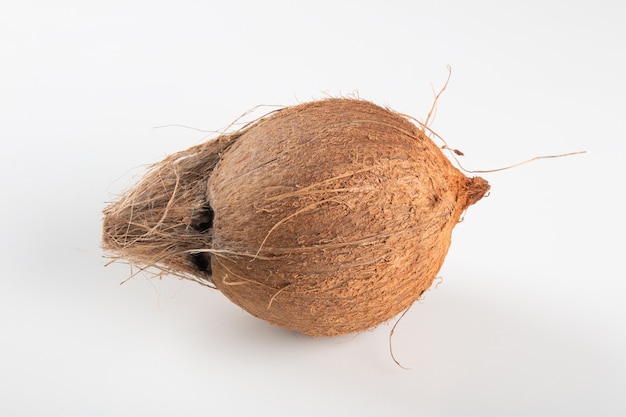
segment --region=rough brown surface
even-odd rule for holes
[[[105,211],[104,248],[138,265],[152,265],[203,282],[209,282],[251,314],[280,326],[314,336],[331,336],[366,330],[392,318],[415,302],[432,283],[442,265],[450,244],[451,234],[463,211],[482,197],[490,187],[481,177],[467,178],[453,166],[426,134],[403,116],[365,101],[348,99],[329,99],[295,106],[278,111],[235,134],[218,138],[215,142],[166,159],[150,173],[151,177]],[[163,248],[151,255],[145,251],[147,241],[159,242]],[[153,186],[151,193],[140,189]],[[148,217],[143,211],[154,211]]]

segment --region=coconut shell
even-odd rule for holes
[[[233,302],[255,316],[279,326],[313,336],[332,336],[362,331],[392,319],[416,301],[435,279],[449,248],[452,230],[467,207],[481,199],[490,187],[482,177],[468,178],[453,166],[429,137],[406,117],[366,101],[349,99],[326,99],[279,110],[236,133],[174,156],[155,166],[144,181],[105,211],[104,245],[107,250],[140,265],[155,265],[167,271],[215,286]],[[149,255],[145,250],[148,241],[161,247]],[[151,187],[151,193],[141,189]]]

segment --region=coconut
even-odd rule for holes
[[[281,109],[237,131],[171,156],[154,166],[140,183],[104,210],[104,247],[111,257],[125,259],[144,268],[148,266],[213,286],[250,314],[279,326],[313,336],[334,336],[367,330],[392,319],[415,302],[430,287],[442,265],[450,245],[452,231],[465,210],[484,196],[490,185],[480,177],[468,178],[453,166],[423,128],[417,126],[407,117],[367,101],[351,99],[325,99]]]

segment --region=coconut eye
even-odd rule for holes
[[[207,203],[193,218],[191,222],[190,227],[195,231],[202,234],[207,234],[213,229],[214,212],[210,206]],[[210,256],[208,253],[198,252],[193,252],[189,254],[189,259],[194,266],[201,272],[211,273],[211,267]]]
[[[192,253],[189,255],[189,259],[193,265],[197,268],[197,270],[201,272],[205,272],[210,274],[212,272],[211,268],[210,257],[207,253]]]
[[[211,207],[207,203],[197,215],[193,218],[190,226],[196,231],[202,233],[207,233],[213,227],[214,213]]]

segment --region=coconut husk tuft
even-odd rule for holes
[[[211,225],[213,213],[205,201],[207,179],[223,154],[240,136],[242,132],[221,136],[216,139],[171,155],[151,166],[140,182],[103,211],[103,246],[109,258],[126,261],[142,270],[150,268],[154,271],[186,278],[210,285],[210,275],[200,271],[197,264],[201,259],[194,255],[194,250],[211,247]]]
[[[449,248],[452,230],[467,207],[481,199],[490,187],[482,177],[468,178],[454,167],[422,129],[403,116],[366,101],[349,99],[328,99],[286,108],[267,116],[240,131],[171,156],[155,166],[140,183],[104,212],[104,249],[139,266],[155,266],[166,272],[213,285],[250,314],[289,329],[315,336],[333,336],[366,330],[389,320],[413,304],[432,283],[440,269]]]

